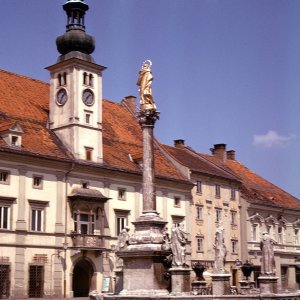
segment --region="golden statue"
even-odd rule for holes
[[[156,110],[156,106],[154,102],[154,100],[152,96],[152,91],[151,87],[153,79],[151,68],[152,63],[150,60],[146,60],[143,64],[141,69],[139,72],[139,77],[137,83],[139,87],[140,99],[140,110]]]

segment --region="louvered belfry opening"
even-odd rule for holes
[[[29,289],[28,294],[29,298],[42,298],[44,294],[44,266],[34,265],[33,265],[29,267]]]
[[[10,267],[11,266],[7,265],[0,264],[0,299],[8,299],[10,295]]]

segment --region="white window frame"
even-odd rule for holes
[[[238,254],[238,240],[234,239],[232,239],[231,242],[231,248],[232,254]]]
[[[128,222],[128,218],[129,214],[130,211],[124,210],[115,210],[115,235],[118,237],[122,230],[123,229],[127,226]]]
[[[196,205],[196,220],[203,220],[203,206],[199,205]]]
[[[29,218],[30,222],[29,226],[30,226],[29,230],[32,232],[45,232],[46,227],[45,223],[46,217],[46,207],[49,206],[49,202],[47,201],[32,200],[28,200],[30,205],[30,216]],[[39,222],[40,224],[40,229],[39,226]]]
[[[231,221],[231,225],[237,225],[237,212],[235,210],[231,210],[230,213]]]
[[[202,181],[201,180],[197,180],[195,186],[196,184],[196,193],[198,194],[202,194]]]
[[[74,231],[79,234],[92,235],[94,234],[96,224],[95,223],[96,217],[95,213],[89,213],[85,211],[77,211],[73,213],[74,225]],[[86,232],[83,233],[82,229],[81,231],[83,225],[85,225],[87,229]],[[81,216],[87,216],[87,221],[81,219]]]
[[[216,223],[218,223],[222,221],[222,209],[220,208],[215,208]]]
[[[0,229],[3,230],[10,230],[10,206],[8,205],[2,205],[0,202]],[[4,226],[5,224],[6,222],[6,227]],[[6,210],[6,215],[5,213]]]
[[[196,248],[197,246],[196,251],[199,252],[204,252],[204,237],[202,236],[197,236],[196,239]]]

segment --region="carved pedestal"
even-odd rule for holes
[[[222,295],[226,295],[230,294],[230,279],[231,275],[229,274],[213,274],[211,275],[212,281],[212,294],[215,295],[219,296]]]
[[[258,277],[259,286],[260,290],[260,293],[265,294],[273,294],[277,293],[277,285],[278,277],[272,276],[263,276],[263,275]]]
[[[207,285],[206,281],[200,281],[196,280],[192,282],[192,294],[195,295],[206,295],[207,293]]]
[[[177,294],[187,293],[191,291],[190,272],[193,271],[189,268],[178,267],[174,267],[170,269],[169,270],[169,271],[171,275],[171,293],[176,295]]]
[[[169,294],[168,289],[168,282],[164,277],[165,272],[166,270],[162,261],[170,254],[170,251],[162,250],[163,240],[162,230],[165,226],[166,222],[161,219],[157,214],[147,214],[141,216],[133,223],[135,226],[135,235],[131,236],[128,245],[120,250],[117,254],[123,261],[123,289],[119,295],[124,296],[160,296]]]

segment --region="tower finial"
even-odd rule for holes
[[[74,57],[82,59],[87,61],[94,62],[94,61],[90,54],[92,54],[95,48],[94,38],[85,32],[85,14],[89,7],[83,0],[69,0],[63,5],[63,9],[66,11],[67,17],[66,33],[58,37],[56,41],[58,53],[63,54],[59,57],[58,61],[62,61]]]

